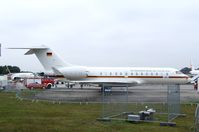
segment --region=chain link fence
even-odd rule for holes
[[[181,114],[180,111],[180,86],[178,85],[160,85],[158,89],[154,90],[154,94],[152,91],[148,90],[142,91],[143,92],[145,96],[144,97],[142,93],[137,93],[135,94],[131,93],[130,96],[135,96],[136,102],[131,99],[129,101],[129,90],[128,86],[124,87],[108,87],[105,85],[103,86],[102,103],[102,114],[100,118],[100,120],[124,120],[137,121],[158,122],[170,122]],[[159,92],[160,93],[155,93],[155,92]],[[156,95],[158,94],[159,96]]]

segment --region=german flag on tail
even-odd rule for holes
[[[52,56],[52,52],[48,52],[45,54],[49,57],[51,57]]]

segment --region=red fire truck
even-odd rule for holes
[[[55,79],[53,78],[28,78],[24,80],[24,85],[29,89],[48,89],[52,88],[53,85],[54,87]]]

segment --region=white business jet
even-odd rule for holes
[[[100,86],[104,85],[103,84],[114,87],[119,86],[133,86],[145,84],[185,84],[189,82],[190,82],[190,78],[186,75],[182,73],[178,70],[173,68],[161,68],[139,67],[92,67],[73,65],[66,62],[62,60],[60,56],[57,55],[54,51],[49,48],[45,46],[38,46],[40,47],[22,48],[9,48],[12,49],[29,49],[27,50],[29,51],[24,54],[27,55],[35,54],[47,72],[53,72],[56,74],[60,75],[60,74],[64,76],[64,77],[72,82],[76,82],[84,84],[96,84]]]
[[[31,72],[23,72],[15,73],[11,73],[11,72],[8,66],[6,66],[7,70],[9,73],[8,75],[12,81],[21,80],[22,78],[22,80],[26,78],[31,78],[35,77],[35,74]]]
[[[20,73],[12,73],[11,76],[11,80],[16,80],[28,78],[34,78],[35,76],[35,74],[30,72],[23,72],[25,73],[22,72]]]

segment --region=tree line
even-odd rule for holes
[[[21,71],[19,67],[15,66],[9,66],[11,65],[7,66],[0,66],[0,74],[2,75],[10,73],[19,73]]]

